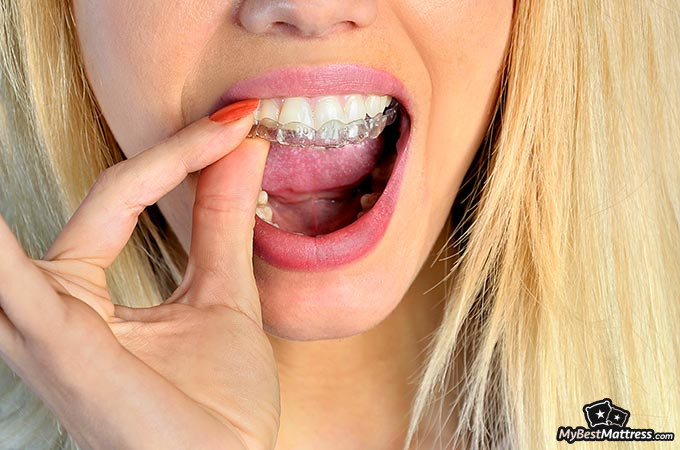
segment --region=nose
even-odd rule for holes
[[[375,20],[377,13],[376,0],[243,0],[237,13],[238,20],[243,28],[252,33],[272,33],[293,34],[306,37],[317,37],[348,29],[368,26]]]

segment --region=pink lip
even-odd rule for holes
[[[283,231],[257,218],[254,231],[254,253],[265,262],[283,269],[309,271],[331,269],[357,260],[375,248],[385,234],[395,209],[403,177],[410,139],[410,121],[402,121],[401,134],[397,143],[397,156],[392,174],[384,191],[372,209],[352,224],[334,232],[317,237],[299,235]],[[397,99],[408,112],[412,111],[412,100],[404,85],[390,73],[364,66],[340,64],[319,67],[309,66],[290,68],[270,72],[238,83],[226,92],[214,106],[213,110],[238,100],[249,98],[269,98],[298,96],[307,97],[354,93],[389,95]]]

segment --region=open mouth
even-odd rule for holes
[[[362,65],[350,64],[329,64],[279,68],[241,81],[231,87],[213,106],[213,110],[235,101],[250,98],[261,99],[250,134],[271,141],[256,214],[253,245],[256,267],[261,261],[281,269],[307,271],[325,270],[351,263],[368,254],[376,247],[386,233],[396,207],[408,157],[411,137],[411,111],[415,109],[413,97],[400,80],[390,72]]]
[[[257,217],[282,231],[299,235],[318,237],[337,231],[355,222],[374,207],[382,195],[393,171],[402,121],[408,121],[406,112],[397,100],[385,95],[348,94],[310,98],[298,97],[263,99],[255,115],[255,123],[250,134],[272,141],[263,179],[257,210]]]

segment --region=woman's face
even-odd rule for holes
[[[402,110],[396,121],[377,138],[335,149],[271,145],[263,183],[277,228],[258,219],[255,231],[255,274],[261,297],[265,330],[280,337],[303,340],[340,337],[365,331],[382,321],[395,308],[418,273],[443,226],[464,175],[484,135],[495,106],[505,50],[509,40],[513,0],[330,0],[324,1],[276,0],[217,1],[165,0],[73,0],[73,7],[87,76],[108,124],[127,157],[131,157],[226,103],[244,98],[274,99],[280,110],[269,115],[283,123],[312,119],[318,129],[324,117],[342,117],[346,123],[363,107],[382,109],[380,96],[389,95],[400,102]],[[198,173],[193,174],[157,204],[187,251],[190,243],[192,207]]]

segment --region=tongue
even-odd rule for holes
[[[335,199],[315,198],[293,203],[283,203],[271,196],[269,202],[274,214],[273,221],[283,230],[311,236],[326,234],[348,225],[356,220],[358,212],[361,211],[360,195],[351,195],[344,198]]]
[[[262,187],[269,195],[269,204],[273,211],[273,221],[283,230],[313,236],[330,233],[353,222],[361,210],[359,193],[356,187],[369,175],[376,164],[383,148],[383,139],[381,135],[375,139],[367,139],[359,144],[332,149],[286,146],[272,142],[266,164]]]
[[[383,139],[380,135],[377,139],[367,139],[357,145],[347,145],[341,148],[327,149],[308,147],[285,146],[272,142],[265,168],[262,189],[275,196],[284,197],[290,194],[311,193],[355,186],[361,182],[371,171],[378,159],[383,148]]]

